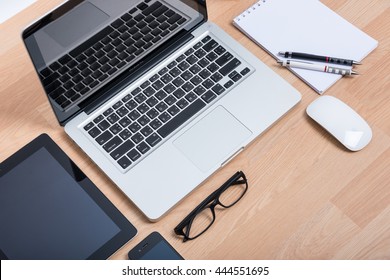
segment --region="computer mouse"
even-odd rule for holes
[[[315,100],[307,107],[306,111],[309,116],[331,134],[347,148],[352,151],[358,151],[364,148],[372,139],[372,130],[365,120],[355,111],[349,106],[337,98],[330,96],[321,96]]]

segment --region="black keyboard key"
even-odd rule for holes
[[[231,53],[227,52],[225,53],[219,58],[215,61],[219,66],[223,66],[225,64],[234,57],[233,56]]]
[[[170,105],[174,104],[177,100],[176,98],[171,95],[168,96],[168,97],[164,99],[165,103],[168,103],[166,104]]]
[[[114,109],[110,108],[108,109],[102,113],[104,114],[102,115],[106,116],[110,115],[113,111],[113,110]]]
[[[150,123],[150,125],[151,127],[156,130],[157,129],[160,127],[161,127],[162,123],[160,120],[156,119],[154,120]]]
[[[173,116],[174,116],[180,112],[180,109],[175,105],[172,106],[167,110],[169,113],[170,114]]]
[[[182,78],[178,77],[176,79],[171,82],[177,87],[179,87],[185,83],[183,82],[185,82]]]
[[[122,157],[122,158],[118,160],[118,164],[124,169],[128,168],[131,164],[131,161],[125,156]]]
[[[125,128],[126,127],[131,124],[131,120],[127,117],[123,117],[119,122],[121,126]]]
[[[178,14],[174,14],[168,19],[168,23],[173,24],[180,20],[181,18],[182,17]],[[167,16],[169,16],[168,14]]]
[[[187,102],[184,98],[180,100],[175,104],[181,109],[183,109],[189,104],[188,101]]]
[[[152,84],[152,85],[155,90],[159,90],[164,87],[164,83],[159,80],[157,80],[157,81]]]
[[[61,96],[56,99],[55,100],[58,104],[62,105],[63,103],[67,101],[67,99],[63,96]]]
[[[216,85],[212,87],[212,91],[213,91],[218,95],[222,94],[225,90],[225,88],[219,84],[216,84]]]
[[[166,12],[169,9],[165,6],[160,6],[158,9],[153,12],[152,13],[154,17],[157,17]]]
[[[198,99],[181,112],[178,115],[163,126],[157,131],[163,138],[167,137],[169,134],[179,127],[193,116],[203,108],[207,105],[203,101],[199,99]]]
[[[137,119],[141,116],[139,112],[136,110],[134,110],[128,114],[128,116],[131,120],[135,121]]]
[[[223,53],[227,50],[221,46],[217,46],[219,47],[215,48],[214,52],[215,50],[215,54],[216,53],[219,55],[223,54]]]
[[[79,99],[80,96],[81,98],[81,95],[79,94],[77,94],[75,95],[70,98],[72,102],[73,100],[73,102]]]
[[[207,54],[203,49],[198,49],[195,53],[195,55],[199,58],[201,58]]]
[[[216,73],[212,75],[211,78],[214,82],[219,82],[223,77],[220,73]]]
[[[158,1],[157,1],[152,4],[152,5],[147,8],[143,10],[142,14],[146,15],[145,16],[149,15],[161,6],[163,5]]]
[[[214,73],[215,71],[219,69],[219,66],[215,63],[210,64],[207,68],[210,72]]]
[[[88,131],[90,129],[95,125],[91,122],[89,123],[85,126],[84,125],[84,130]]]
[[[142,116],[137,120],[141,126],[144,126],[150,122],[150,119],[145,115]]]
[[[110,123],[105,120],[104,120],[102,121],[98,124],[98,126],[102,131],[104,131],[110,127]]]
[[[235,82],[236,82],[242,78],[243,77],[239,74],[237,74],[231,79]]]
[[[214,82],[212,80],[208,79],[206,80],[201,84],[207,89],[211,88],[214,84]]]
[[[194,65],[189,68],[189,70],[194,74],[196,74],[202,70],[197,64]]]
[[[153,131],[149,126],[147,126],[140,130],[141,134],[145,137],[148,137]]]
[[[62,65],[64,65],[72,60],[72,58],[67,54],[65,55],[58,60]]]
[[[65,93],[65,89],[61,87],[58,87],[50,93],[50,97],[52,97],[54,99],[58,98],[58,97],[64,93]]]
[[[121,137],[116,136],[104,145],[103,144],[103,148],[107,153],[108,151],[108,153],[112,151],[116,148],[123,142],[120,138]]]
[[[200,85],[194,89],[194,91],[197,95],[201,95],[206,92],[206,89],[202,86]]]
[[[147,15],[149,16],[146,16],[144,20],[148,23],[151,23],[154,19],[155,18],[151,15]]]
[[[188,62],[184,61],[183,61],[177,66],[183,71],[184,71],[190,67],[191,66]]]
[[[147,143],[152,147],[153,147],[159,143],[162,139],[158,134],[154,133],[150,135],[146,140]]]
[[[185,22],[186,20],[186,19],[182,17],[182,18],[177,21],[176,23],[179,25]]]
[[[158,100],[154,97],[153,96],[151,97],[145,102],[151,107],[155,106],[158,102]]]
[[[149,6],[144,3],[142,1],[141,3],[137,5],[137,8],[141,10],[144,10]]]
[[[128,114],[129,111],[124,107],[122,107],[120,108],[115,112],[120,116],[123,117]]]
[[[169,94],[173,92],[176,88],[174,85],[170,84],[168,84],[168,85],[164,87],[164,90]]]
[[[149,87],[144,90],[144,94],[149,97],[153,95],[156,91],[151,87]]]
[[[208,91],[200,97],[206,102],[209,103],[217,97],[217,94],[216,96],[213,92],[209,90],[210,91]]]
[[[117,116],[114,112],[112,115],[111,113],[111,115],[107,117],[107,120],[112,124],[113,124],[119,120],[118,114]]]
[[[131,150],[135,145],[129,140],[128,140],[122,144],[122,145],[117,148],[112,152],[110,154],[113,159],[116,160],[123,156],[123,155]]]
[[[48,75],[52,74],[52,71],[48,68],[43,69],[40,73],[41,75],[41,76],[45,77],[43,78],[50,76]]]
[[[49,67],[52,71],[54,71],[58,70],[61,66],[62,65],[57,62],[52,63]]]
[[[136,144],[140,143],[144,138],[140,133],[136,133],[135,135],[131,137],[131,140]]]
[[[114,30],[111,26],[107,26],[107,27],[86,41],[70,52],[70,54],[72,57],[76,57],[77,56],[87,49],[92,46],[96,43],[100,41],[102,39],[107,35],[114,31]]]
[[[134,14],[137,10],[137,8],[132,8],[129,12],[129,14]]]
[[[125,23],[124,22],[124,21],[120,19],[118,19],[114,21],[111,25],[113,27],[117,29],[118,28]]]
[[[140,131],[141,127],[138,123],[135,122],[128,127],[130,130],[131,131],[134,133],[136,133],[139,129]]]
[[[249,73],[250,71],[251,70],[247,67],[241,71],[240,74],[244,76],[245,75]]]
[[[122,127],[118,124],[117,123],[113,125],[112,125],[109,130],[114,134],[118,134],[121,130],[122,132]]]
[[[72,103],[68,100],[64,101],[66,102],[61,103],[60,107],[61,106],[63,108],[65,108],[71,104]]]
[[[187,92],[191,91],[194,87],[194,85],[192,83],[188,82],[186,83],[181,87]]]
[[[186,93],[180,88],[176,90],[173,94],[177,99],[179,99],[183,97]]]
[[[208,42],[211,38],[209,35],[207,36],[206,37],[202,39],[203,44],[204,43]]]
[[[106,131],[103,133],[95,139],[99,145],[102,145],[112,138],[113,135],[108,131]]]
[[[95,127],[90,130],[88,132],[91,137],[96,138],[100,133],[101,135],[101,131],[96,127]]]
[[[225,83],[224,86],[226,89],[231,87],[234,83],[233,81],[229,81]]]
[[[167,95],[163,90],[159,90],[161,91],[158,91],[155,95],[156,98],[160,100],[164,99]]]
[[[185,97],[189,102],[193,102],[197,97],[194,93],[190,92],[192,93],[187,94]]]
[[[98,123],[104,119],[103,115],[100,115],[93,120],[94,123]]]
[[[137,150],[143,154],[147,153],[150,149],[150,148],[145,142],[141,142],[136,148],[137,148]]]
[[[134,162],[140,158],[141,156],[141,154],[135,149],[132,150],[128,153],[127,154],[128,157]]]
[[[131,135],[131,132],[128,130],[126,129],[122,131],[119,135],[123,140],[127,140]]]
[[[151,119],[153,119],[157,117],[159,113],[158,112],[156,109],[153,108],[151,109],[147,112],[147,116]]]
[[[236,58],[235,58],[232,60],[222,68],[218,71],[224,76],[226,76],[228,74],[241,64],[241,62]]]
[[[213,38],[212,40],[208,42],[208,43],[203,46],[203,49],[207,52],[208,52],[217,47],[218,45],[218,44]]]
[[[207,69],[204,69],[198,74],[204,79],[208,78],[211,74]]]
[[[46,78],[42,81],[43,85],[46,86],[57,80],[58,77],[59,79],[60,75],[56,72],[52,74]]]

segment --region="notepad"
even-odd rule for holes
[[[290,1],[280,0],[260,0],[233,20],[233,24],[240,30],[270,54],[276,59],[285,59],[278,55],[278,51],[287,51],[307,53],[362,61],[367,55],[377,47],[378,42],[366,34],[337,14],[319,1],[313,0],[294,0]],[[295,68],[296,69],[289,69],[320,94],[324,92],[343,76],[340,75]]]

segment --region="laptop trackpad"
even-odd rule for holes
[[[220,106],[212,111],[173,142],[176,147],[192,162],[202,171],[205,172],[220,165],[230,156],[237,152],[242,147],[242,143],[250,137],[252,132],[247,128],[229,112],[224,107]]]

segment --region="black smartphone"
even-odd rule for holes
[[[129,251],[128,256],[130,260],[185,260],[158,232],[153,232],[131,250]]]

